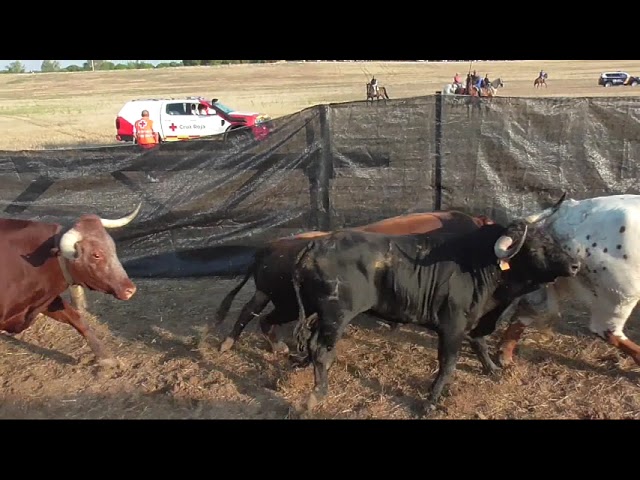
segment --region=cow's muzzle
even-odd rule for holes
[[[119,289],[117,292],[114,292],[114,295],[117,299],[125,301],[130,299],[136,292],[137,288],[134,284],[130,284],[132,285],[123,289]]]

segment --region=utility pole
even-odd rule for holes
[[[91,65],[92,71],[95,71],[94,62],[94,60],[91,60]]]

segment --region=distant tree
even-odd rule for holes
[[[84,69],[80,66],[73,64],[68,66],[63,70],[70,72],[74,72],[83,71]]]
[[[52,72],[59,71],[61,70],[61,66],[59,61],[55,60],[44,60],[41,65],[41,69],[40,67],[41,72]]]
[[[4,70],[8,73],[25,73],[25,66],[18,60],[16,60],[8,65]]]
[[[101,68],[105,61],[106,60],[87,60],[87,61],[83,63],[83,65],[82,69],[85,70],[91,71],[93,69],[97,70],[101,70],[104,68]]]

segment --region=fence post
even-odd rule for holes
[[[442,206],[442,156],[441,151],[442,129],[442,91],[436,91],[435,106],[435,151],[434,184],[434,204],[435,210],[441,210]]]
[[[318,226],[320,230],[327,231],[331,230],[330,193],[330,181],[333,176],[333,158],[331,146],[331,135],[330,108],[327,104],[320,107],[320,112],[321,152],[318,180],[318,198],[319,202],[318,221]]]
[[[310,202],[311,210],[310,224],[315,228],[322,231],[328,231],[330,227],[330,200],[329,195],[332,172],[331,133],[327,115],[328,106],[322,105],[318,107],[318,122],[309,122],[306,127],[306,139],[307,145],[313,152],[307,172],[310,188]],[[316,127],[319,131],[319,148],[315,148],[316,138],[315,131]]]

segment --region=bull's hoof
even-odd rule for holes
[[[503,371],[502,367],[495,363],[492,358],[488,358],[485,363],[483,360],[482,365],[482,369],[484,374],[490,376],[488,377],[497,378],[502,375]],[[495,359],[497,362],[498,360],[496,357]]]
[[[427,418],[433,414],[436,410],[437,408],[436,404],[432,401],[428,401],[423,405],[422,410],[420,417],[423,418]]]
[[[311,393],[308,399],[306,407],[309,412],[311,411],[319,404],[320,400],[315,392],[314,392],[312,393]]]
[[[103,358],[98,360],[98,365],[103,368],[119,368],[120,364],[118,360],[113,357],[109,357],[111,358]]]
[[[232,348],[235,342],[234,338],[229,337],[228,336],[220,346],[218,350],[222,353],[226,352]]]
[[[305,356],[293,354],[289,354],[289,360],[290,362],[292,367],[297,369],[306,368],[310,363],[308,356]]]
[[[270,344],[271,349],[273,353],[281,355],[285,355],[289,354],[290,351],[288,346],[283,341],[279,341],[274,344]]]
[[[497,359],[499,366],[503,369],[505,369],[514,366],[515,362],[514,364],[513,356],[503,352],[502,352],[498,355]]]
[[[484,373],[490,377],[495,380],[496,380],[502,377],[503,369],[499,366],[495,364],[490,365],[492,366],[486,367],[484,369]]]

